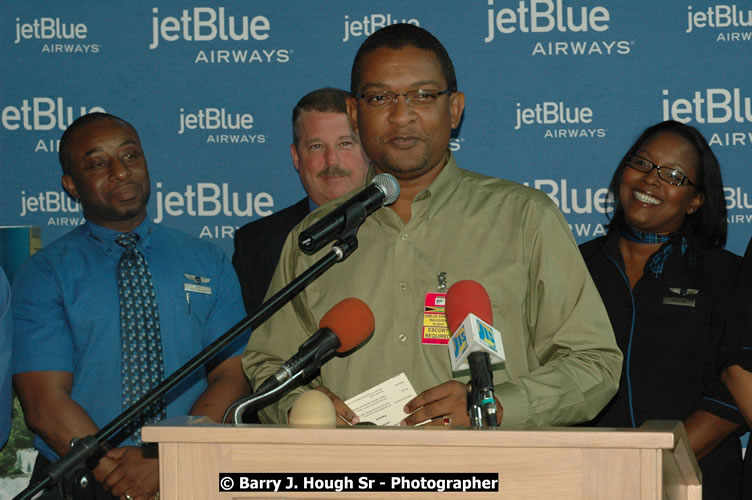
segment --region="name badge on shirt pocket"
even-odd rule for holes
[[[696,307],[696,299],[693,297],[699,294],[699,289],[690,289],[669,287],[669,291],[677,295],[673,296],[667,296],[663,297],[662,302],[663,304],[687,307]]]
[[[212,291],[211,287],[186,283],[184,285],[184,291],[190,292],[194,292],[199,293],[211,295]]]
[[[188,279],[194,283],[184,283],[184,291],[189,292],[193,292],[205,294],[210,295],[212,294],[212,290],[210,286],[201,285],[211,282],[211,278],[202,277],[186,273],[184,276]]]

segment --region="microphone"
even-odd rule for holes
[[[356,298],[348,298],[339,302],[326,313],[319,323],[320,329],[300,346],[297,353],[282,365],[271,377],[267,378],[255,392],[255,395],[260,395],[271,391],[294,378],[301,380],[307,378],[338,353],[346,353],[362,343],[374,331],[375,321],[372,311],[364,302]]]
[[[446,314],[448,327],[453,334],[449,344],[452,367],[453,371],[465,370],[469,368],[469,355],[474,352],[484,352],[488,354],[492,363],[502,363],[506,361],[500,332],[492,326],[492,319],[493,315],[490,300],[486,291],[478,282],[470,280],[464,280],[456,283],[449,288],[446,299]]]
[[[349,230],[354,230],[372,213],[379,208],[393,203],[399,198],[399,185],[395,177],[389,174],[383,173],[375,176],[371,184],[308,228],[299,233],[299,248],[308,255],[314,254],[328,243],[344,234]]]
[[[475,427],[483,427],[483,419],[488,427],[497,427],[493,379],[491,364],[505,362],[505,356],[500,332],[492,326],[492,310],[489,297],[482,285],[472,280],[463,280],[454,284],[447,292],[446,305],[447,323],[453,335],[449,344],[452,369],[456,371],[470,368],[472,395],[468,401],[468,405],[471,421]]]

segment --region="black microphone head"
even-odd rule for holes
[[[345,231],[356,231],[365,218],[380,207],[394,203],[399,198],[399,184],[394,176],[387,174],[380,174],[374,177],[370,184],[325,215],[306,229],[300,232],[298,239],[299,248],[306,254],[311,255],[317,252],[331,241],[341,237]]]
[[[390,174],[383,173],[375,176],[372,182],[375,185],[384,193],[385,198],[382,205],[391,205],[399,199],[400,189],[399,184],[396,178]]]

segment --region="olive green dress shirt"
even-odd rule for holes
[[[367,343],[347,357],[336,357],[321,367],[320,375],[307,386],[297,389],[260,413],[262,422],[283,423],[294,400],[300,392],[322,385],[346,400],[404,371],[417,393],[453,379],[466,383],[470,373],[452,373],[447,345],[421,343],[425,293],[437,292],[439,272],[446,273],[448,287],[459,280],[475,280],[485,287],[491,299],[494,325],[501,333],[507,361],[494,367],[495,394],[503,407],[502,427],[567,425],[593,418],[617,391],[622,359],[606,312],[566,222],[557,208],[543,192],[510,182],[459,169],[450,152],[447,164],[431,185],[413,199],[411,220],[406,225],[392,209],[383,206],[366,219],[358,233],[359,248],[346,260],[335,265],[253,332],[242,358],[244,370],[255,388],[297,352],[298,347],[318,329],[318,322],[328,310],[344,298],[357,297],[369,305],[375,316],[375,331]],[[313,212],[292,231],[285,244],[267,296],[276,292],[326,254],[331,244],[312,256],[304,255],[297,246],[299,232],[343,202],[340,198]]]

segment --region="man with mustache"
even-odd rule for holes
[[[360,145],[359,137],[352,130],[346,112],[346,100],[350,95],[343,90],[332,88],[321,88],[306,95],[296,104],[292,114],[293,142],[290,147],[293,163],[308,196],[279,212],[243,226],[235,233],[233,263],[240,279],[245,306],[248,313],[262,303],[286,237],[292,228],[314,209],[363,185],[369,162]]]
[[[244,317],[238,280],[225,253],[215,245],[152,222],[146,214],[151,182],[139,135],[127,121],[105,113],[91,113],[78,118],[65,131],[60,142],[60,161],[63,169],[62,184],[71,197],[80,200],[87,222],[40,250],[24,264],[14,280],[12,303],[14,326],[13,381],[39,453],[31,481],[40,480],[48,464],[69,451],[73,439],[92,435]],[[237,355],[248,338],[245,334],[167,393],[162,401],[147,409],[133,426],[110,438],[112,449],[91,464],[94,478],[84,492],[64,481],[61,487],[45,490],[42,499],[123,497],[143,500],[159,494],[158,462],[139,441],[142,424],[185,414],[206,415],[220,422],[227,406],[250,391]]]

